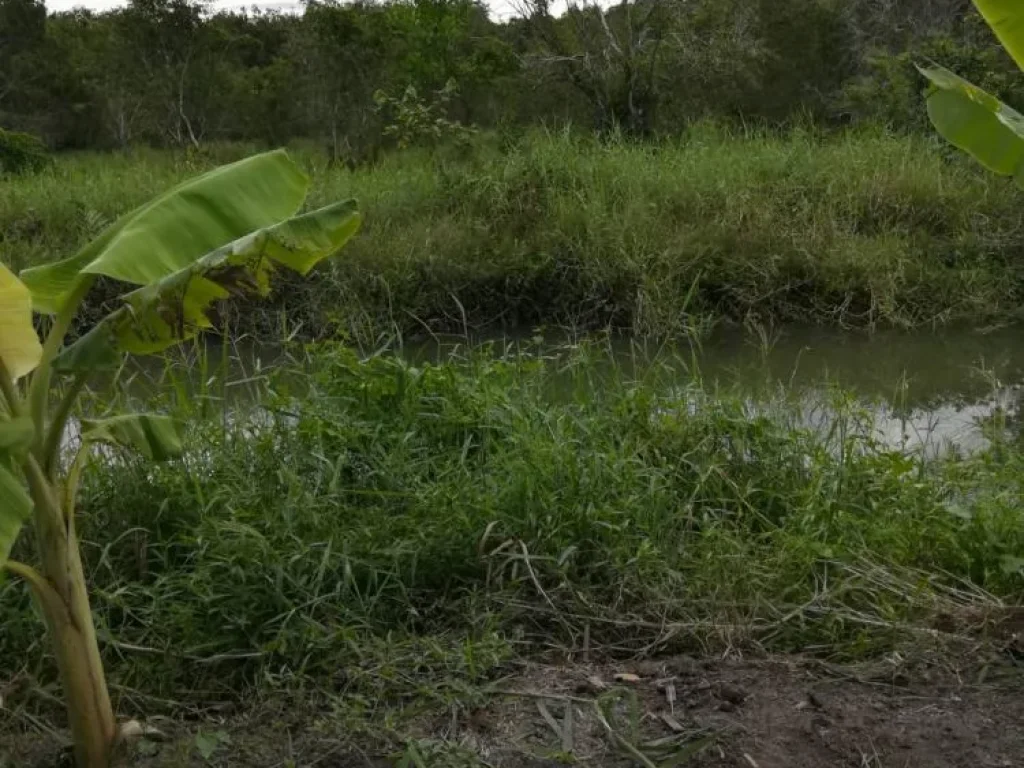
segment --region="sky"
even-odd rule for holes
[[[126,0],[46,0],[47,9],[52,12],[66,11],[78,7],[84,7],[95,10],[106,10],[127,4]],[[252,7],[290,9],[300,7],[300,3],[286,0],[259,0],[255,2],[238,2],[234,0],[216,0],[212,4],[213,8],[220,10],[228,9],[232,10]]]
[[[214,0],[210,6],[216,10],[234,10],[249,9],[254,7],[282,11],[296,11],[301,9],[301,3],[296,0],[251,0],[247,3],[243,0]],[[47,9],[52,12],[66,11],[78,7],[84,7],[95,10],[106,10],[127,4],[127,0],[46,0]],[[487,0],[487,4],[492,10],[493,17],[504,18],[512,15],[512,0]]]

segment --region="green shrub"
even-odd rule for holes
[[[400,97],[391,96],[379,89],[374,95],[376,111],[385,116],[384,136],[393,141],[400,150],[416,146],[434,146],[445,141],[465,143],[474,130],[457,121],[448,119],[444,115],[453,96],[457,95],[457,84],[450,78],[445,86],[436,92],[429,102],[418,93],[415,87],[409,85]]]
[[[783,134],[699,124],[677,141],[641,145],[534,131],[511,142],[479,132],[467,146],[416,147],[388,154],[372,167],[325,169],[319,147],[296,153],[315,178],[311,196],[317,204],[351,193],[363,201],[367,225],[342,262],[280,289],[273,303],[243,314],[239,331],[254,331],[259,323],[276,323],[282,312],[307,335],[324,337],[338,330],[367,343],[381,333],[411,334],[505,325],[570,325],[577,328],[613,327],[643,333],[674,334],[706,316],[875,327],[917,327],[959,322],[982,324],[1017,317],[1024,297],[1024,249],[1017,234],[1024,225],[1021,191],[982,172],[956,153],[937,151],[933,137],[900,136],[867,127],[824,136],[809,129]],[[122,154],[63,154],[52,172],[0,184],[0,225],[6,262],[21,269],[77,248],[116,218],[193,170],[177,156],[152,149]],[[104,300],[114,297],[100,286],[90,294],[90,320],[100,317]]]
[[[186,460],[158,465],[128,457],[96,462],[83,480],[82,540],[110,539],[111,545],[84,547],[100,627],[129,647],[160,649],[159,653],[126,653],[104,646],[113,680],[129,689],[144,685],[155,696],[183,702],[237,700],[250,686],[301,685],[304,680],[335,681],[378,699],[365,685],[388,672],[374,669],[373,648],[414,642],[439,648],[491,638],[516,645],[517,653],[541,652],[555,638],[568,641],[559,613],[581,623],[599,611],[591,632],[595,643],[651,642],[642,622],[704,622],[710,648],[736,639],[714,636],[713,625],[744,624],[771,651],[828,647],[840,654],[889,649],[898,635],[889,629],[928,620],[946,588],[965,578],[1000,599],[1015,600],[1024,584],[1019,449],[922,465],[871,440],[872,428],[849,398],[836,392],[834,422],[818,433],[788,426],[798,418],[780,404],[777,417],[752,416],[745,398],[721,389],[712,396],[679,376],[683,362],[664,359],[635,378],[592,344],[551,352],[549,363],[527,354],[496,359],[485,351],[431,365],[381,356],[365,360],[340,345],[313,347],[309,358],[277,374],[257,416],[217,413],[217,402],[181,391],[160,404],[189,424]],[[0,654],[48,676],[30,602],[16,581],[0,585]],[[607,620],[637,621],[636,635]],[[214,408],[206,422],[193,417],[204,407]],[[527,552],[533,574],[522,571]]]
[[[0,129],[0,172],[7,173],[32,173],[40,171],[48,164],[50,159],[44,144],[39,138],[30,134]]]
[[[882,123],[900,130],[928,132],[930,125],[924,106],[925,81],[914,67],[914,62],[931,61],[938,62],[1012,106],[1024,106],[1024,84],[1012,59],[995,43],[980,17],[972,14],[966,21],[961,35],[935,34],[919,41],[908,50],[895,53],[882,50],[866,57],[867,72],[847,85],[840,99],[840,111],[857,120]]]

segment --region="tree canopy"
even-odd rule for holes
[[[519,0],[517,15],[497,21],[475,0],[400,0],[339,2],[308,0],[299,13],[218,10],[195,0],[133,0],[117,10],[49,13],[41,0],[0,0],[0,127],[35,133],[55,147],[117,147],[137,143],[188,146],[215,139],[281,143],[299,136],[323,142],[334,155],[356,161],[374,152],[387,136],[375,93],[399,97],[411,88],[427,105],[444,93],[445,118],[485,127],[569,123],[588,129],[617,130],[636,136],[675,132],[685,121],[708,116],[774,122],[809,118],[832,123],[867,117],[908,124],[917,119],[920,82],[902,51],[915,50],[957,63],[959,71],[985,70],[988,88],[1013,102],[1012,66],[964,0],[916,0],[899,4],[874,0],[628,0],[608,7],[589,0],[572,0],[562,15],[553,14],[548,0]]]

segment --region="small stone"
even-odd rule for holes
[[[717,692],[718,697],[723,700],[735,705],[740,705],[745,701],[748,695],[746,691],[737,687],[732,686],[723,683],[719,685]]]
[[[600,694],[607,690],[608,686],[605,682],[595,675],[592,675],[581,681],[577,685],[575,689],[576,693],[583,694]]]

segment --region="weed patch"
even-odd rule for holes
[[[389,679],[388,667],[408,682],[419,678],[419,665],[456,665],[460,678],[484,679],[512,655],[528,652],[640,654],[738,644],[787,651],[823,648],[852,659],[893,647],[944,612],[997,606],[1020,589],[1019,456],[1007,444],[977,458],[920,464],[846,429],[840,451],[828,436],[751,414],[741,398],[717,397],[609,373],[595,392],[592,350],[576,351],[554,366],[526,357],[473,356],[453,363],[413,366],[390,356],[361,361],[350,350],[332,346],[317,349],[309,381],[279,377],[254,421],[238,418],[203,423],[192,435],[189,458],[158,467],[121,459],[89,475],[82,500],[84,544],[112,678],[126,691],[139,687],[170,700],[220,700],[245,690],[315,685],[354,690]],[[9,581],[0,593],[5,629],[0,641],[3,658],[20,659],[32,678],[46,670],[24,588]],[[401,666],[389,666],[390,648],[403,655]],[[110,545],[88,544],[99,529]]]
[[[668,335],[686,333],[701,317],[805,322],[850,327],[909,327],[1014,319],[1021,303],[1020,192],[1000,179],[990,178],[931,139],[890,135],[872,128],[826,136],[799,130],[783,135],[740,133],[701,124],[675,140],[649,146],[537,132],[502,144],[486,133],[459,152],[409,150],[354,172],[332,166],[310,149],[294,150],[315,178],[311,204],[355,195],[367,217],[364,231],[339,262],[323,269],[309,284],[286,284],[269,311],[246,309],[237,316],[240,332],[288,321],[309,338],[341,333],[370,345],[380,336],[544,324]],[[0,231],[4,232],[4,258],[17,269],[72,252],[118,215],[208,163],[227,160],[246,148],[225,146],[210,149],[210,159],[139,150],[124,155],[68,154],[43,173],[9,182],[0,191]],[[100,289],[91,299],[98,305],[107,297]]]

